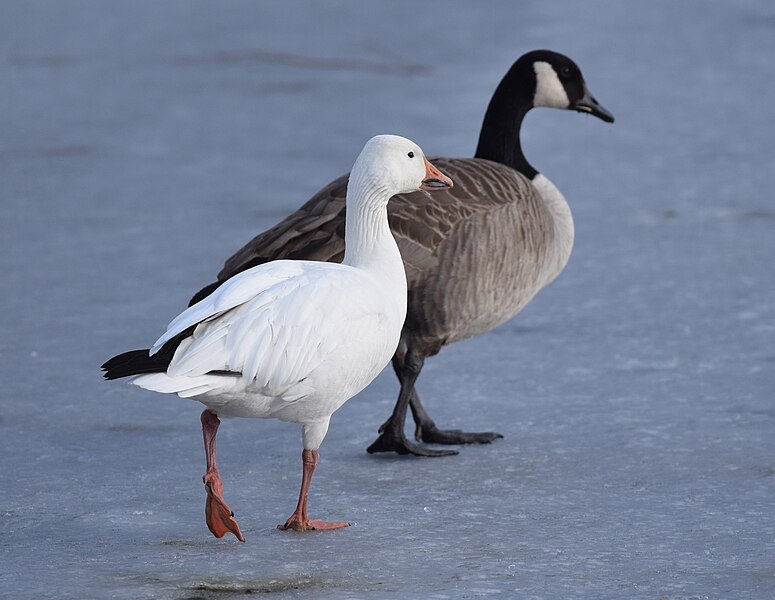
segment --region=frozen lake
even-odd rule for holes
[[[775,598],[775,159],[772,120],[775,97],[775,5],[765,0],[668,2],[433,2],[74,2],[4,0],[0,9],[0,265],[2,313],[0,423],[0,596],[17,599],[148,598],[209,599],[261,592],[280,599],[392,598],[761,599]],[[518,317],[490,334],[449,348],[427,362],[418,389],[439,426],[501,431],[505,439],[440,460],[368,455],[365,451],[398,394],[393,374],[386,373],[334,415],[310,497],[312,515],[355,523],[343,531],[302,534],[274,530],[293,510],[298,489],[300,444],[297,426],[267,421],[225,421],[219,436],[219,459],[228,497],[248,542],[213,538],[204,526],[200,404],[102,381],[98,365],[117,352],[149,345],[236,248],[295,208],[325,183],[349,169],[366,138],[385,132],[409,135],[429,154],[471,156],[489,97],[513,60],[540,46],[561,51],[578,62],[594,95],[617,116],[614,126],[575,113],[535,110],[526,120],[522,141],[529,160],[564,192],[574,211],[578,237],[567,271]]]

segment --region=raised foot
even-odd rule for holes
[[[409,454],[417,456],[428,457],[436,457],[457,455],[459,453],[454,450],[439,450],[431,449],[409,442],[404,435],[391,433],[388,428],[379,435],[376,441],[367,448],[367,453],[395,452],[401,455],[405,455]]]
[[[504,437],[496,432],[482,432],[476,433],[457,430],[441,430],[432,424],[428,426],[418,426],[415,435],[416,439],[420,440],[427,443],[457,445],[468,444],[487,444]]]
[[[212,534],[217,538],[221,538],[228,532],[233,533],[239,541],[244,542],[245,540],[235,519],[233,511],[228,506],[223,498],[222,489],[222,484],[220,478],[217,474],[209,473],[202,478],[207,492],[205,509],[207,525]]]
[[[349,522],[328,522],[319,520],[305,519],[294,513],[285,524],[276,526],[280,530],[308,531],[313,530],[332,530],[351,526]]]

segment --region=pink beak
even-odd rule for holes
[[[426,169],[426,177],[422,182],[421,189],[427,191],[435,191],[441,189],[445,189],[453,187],[453,181],[439,170],[427,160],[427,158],[423,157]]]

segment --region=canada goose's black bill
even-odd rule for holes
[[[571,108],[579,112],[587,113],[597,117],[605,122],[612,123],[615,121],[613,114],[603,107],[591,94],[585,84],[584,89],[584,95],[569,108]]]
[[[426,169],[426,177],[424,178],[420,189],[430,191],[449,188],[453,187],[453,181],[439,170],[427,160],[427,158],[423,157]]]

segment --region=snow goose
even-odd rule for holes
[[[389,206],[390,223],[405,263],[409,287],[408,312],[400,343],[392,362],[402,388],[391,417],[381,426],[379,438],[368,448],[369,452],[391,451],[427,456],[457,454],[450,450],[434,450],[407,441],[403,430],[408,404],[416,423],[415,437],[423,442],[445,444],[486,443],[502,436],[494,432],[472,433],[439,429],[424,409],[414,388],[425,359],[451,343],[484,333],[514,316],[545,286],[559,274],[570,257],[574,234],[571,212],[561,192],[525,160],[520,141],[520,127],[527,111],[539,106],[579,111],[613,123],[614,117],[591,96],[579,68],[570,58],[549,50],[536,50],[523,55],[513,65],[496,88],[485,115],[474,159],[439,158],[431,161],[456,181],[456,188],[432,195],[417,193],[395,198]],[[347,174],[332,182],[279,224],[254,238],[228,260],[216,281],[194,296],[196,300],[244,269],[271,260],[293,258],[337,261],[342,257]]]
[[[392,195],[421,189],[434,190],[450,188],[453,182],[427,161],[418,145],[404,138],[384,135],[371,138],[355,162],[347,188],[346,201],[349,208],[345,226],[345,251],[343,263],[281,260],[246,269],[174,319],[152,348],[120,354],[103,364],[105,379],[134,376],[131,383],[146,389],[198,400],[207,407],[201,415],[207,467],[204,481],[207,493],[206,520],[210,531],[218,538],[230,531],[242,542],[244,538],[225,499],[216,460],[215,440],[221,417],[275,418],[301,424],[303,441],[301,489],[296,509],[280,529],[336,529],[349,524],[311,520],[307,514],[307,493],[331,415],[347,400],[367,386],[387,364],[397,347],[406,312],[407,287],[403,263],[387,219],[387,204]]]

